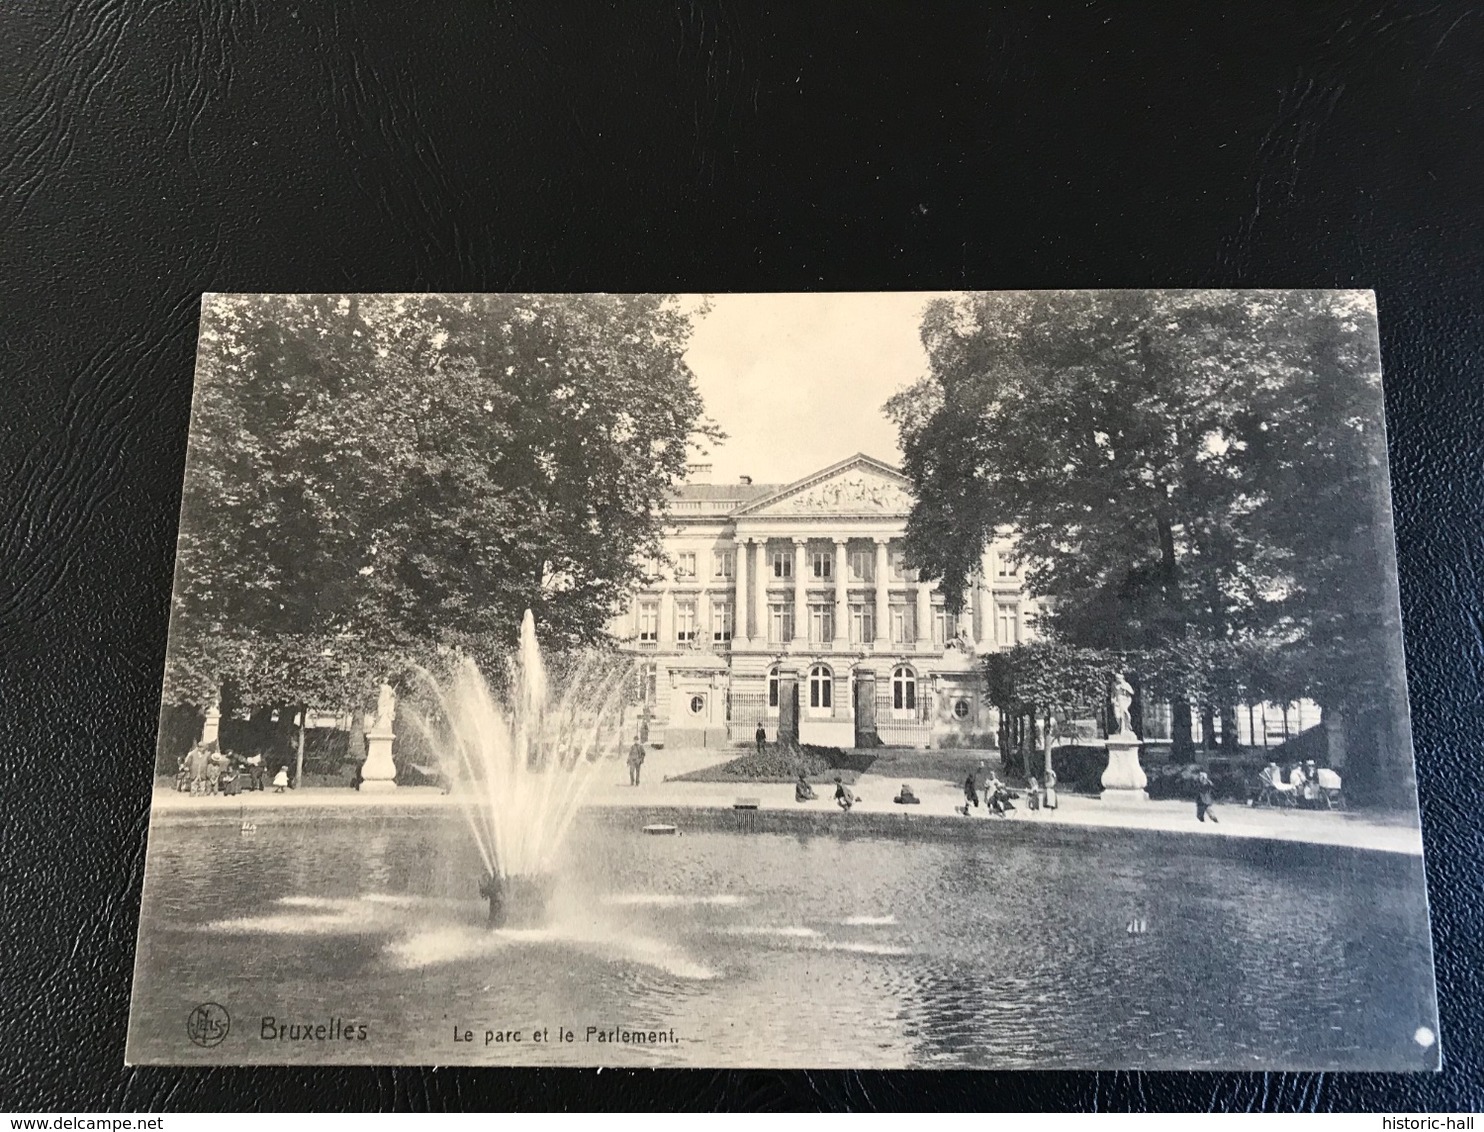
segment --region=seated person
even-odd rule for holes
[[[795,787],[796,802],[802,803],[816,798],[816,794],[806,778],[805,772],[801,769]]]
[[[916,797],[907,783],[903,783],[900,792],[893,800],[895,804],[901,804],[905,805],[916,804],[920,804],[920,799]]]
[[[847,812],[855,803],[856,799],[851,790],[844,784],[840,776],[836,776],[834,780],[835,786],[834,799],[843,811]]]

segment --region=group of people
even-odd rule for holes
[[[1270,761],[1259,775],[1265,786],[1264,793],[1273,792],[1287,795],[1287,801],[1296,805],[1319,808],[1331,805],[1341,789],[1341,777],[1331,769],[1318,767],[1315,761],[1311,759],[1290,765],[1285,783],[1282,767],[1275,761]],[[1260,797],[1259,801],[1272,800]]]
[[[849,786],[845,784],[841,775],[835,775],[834,780],[835,789],[833,799],[843,812],[848,812],[859,800]],[[817,795],[807,778],[807,771],[800,769],[795,785],[795,802],[802,803],[816,799]]]
[[[1033,775],[1027,776],[1027,784],[1024,794],[1012,790],[992,771],[987,772],[982,762],[977,770],[967,776],[963,785],[964,804],[954,809],[964,816],[969,816],[971,807],[978,810],[982,799],[987,816],[1008,817],[1008,813],[1016,808],[1015,801],[1023,799],[1029,812],[1037,812],[1044,808],[1050,810],[1058,808],[1057,779],[1054,771],[1047,769],[1044,784]]]
[[[987,772],[981,763],[978,770],[969,774],[964,783],[965,803],[955,808],[958,813],[968,817],[971,807],[978,809],[982,799],[988,815],[1007,817],[1009,811],[1016,808],[1015,801],[1023,798],[1028,810],[1057,809],[1058,799],[1055,773],[1047,769],[1044,784],[1031,775],[1024,795],[1009,788],[992,772]],[[840,775],[835,775],[833,801],[846,813],[860,801]],[[819,797],[808,780],[806,771],[801,769],[795,784],[795,799],[799,804],[814,800]],[[899,792],[892,800],[895,805],[918,805],[922,802],[908,783],[903,783]]]
[[[222,752],[217,742],[195,744],[180,760],[175,781],[175,790],[196,795],[220,795],[233,796],[246,791],[264,791],[267,787],[267,769],[264,756],[258,752],[247,756]],[[274,792],[281,793],[288,787],[287,766],[280,766],[272,780]]]

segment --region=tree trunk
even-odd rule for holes
[[[1235,705],[1228,705],[1222,709],[1221,718],[1221,749],[1228,754],[1236,754],[1239,747],[1239,739],[1237,715],[1237,709]]]
[[[305,732],[307,724],[307,704],[299,704],[298,709],[298,726],[296,760],[294,780],[294,789],[298,790],[302,784],[305,742]]]
[[[1215,749],[1216,744],[1215,727],[1215,717],[1212,708],[1208,706],[1202,706],[1200,716],[1203,735],[1202,745],[1205,750],[1209,751]]]
[[[1178,696],[1171,701],[1172,736],[1172,752],[1176,762],[1187,763],[1194,761],[1194,746],[1192,738],[1193,715],[1190,703],[1182,697]]]

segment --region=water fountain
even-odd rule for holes
[[[560,689],[553,688],[536,636],[533,614],[525,611],[507,699],[496,697],[473,660],[463,658],[450,682],[440,687],[428,677],[439,710],[433,718],[415,715],[414,724],[421,731],[464,814],[485,869],[478,891],[488,901],[490,928],[531,926],[543,920],[554,885],[558,853],[596,777],[622,751],[622,697],[631,669],[611,655],[590,654],[578,661]]]

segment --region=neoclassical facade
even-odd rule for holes
[[[750,744],[760,723],[771,740],[796,733],[801,742],[844,747],[859,745],[993,747],[998,724],[984,701],[978,655],[1025,640],[1034,608],[1006,542],[988,547],[960,614],[948,613],[936,586],[904,568],[902,542],[912,498],[906,477],[890,465],[860,453],[790,484],[710,483],[709,468],[697,466],[672,503],[662,560],[648,564],[653,583],[635,592],[627,610],[611,627],[626,651],[640,658],[649,741],[678,747]]]

